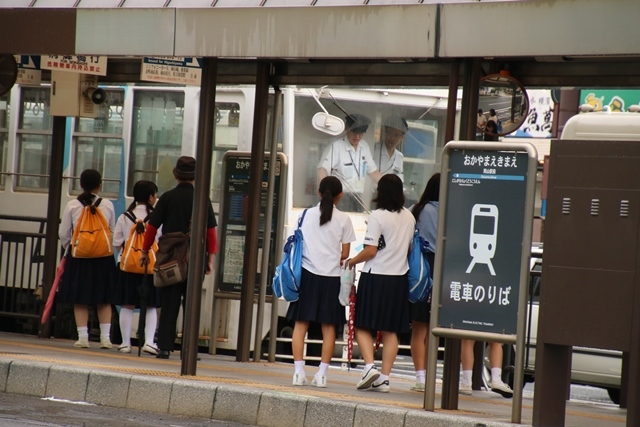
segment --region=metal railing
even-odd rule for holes
[[[41,287],[44,262],[44,242],[45,238],[44,227],[47,219],[41,218],[0,215],[0,220],[7,221],[33,222],[38,223],[38,232],[26,232],[4,229],[0,229],[0,316],[10,320],[2,322],[2,329],[6,331],[33,334],[37,334],[37,326],[41,309],[42,299]]]

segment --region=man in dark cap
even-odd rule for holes
[[[196,161],[193,157],[183,156],[178,159],[173,171],[174,176],[178,183],[176,187],[162,194],[149,218],[146,231],[141,258],[141,262],[147,262],[147,253],[154,241],[158,229],[161,225],[163,234],[175,232],[190,233],[194,195],[194,187],[196,167]],[[157,358],[168,359],[175,343],[177,319],[180,307],[186,295],[187,281],[165,287],[157,288],[160,299],[161,311],[159,322],[157,343],[159,348]],[[205,274],[210,274],[213,270],[213,258],[218,249],[215,226],[217,225],[213,209],[210,202],[207,208],[207,232],[206,241],[208,257]]]
[[[396,174],[404,183],[403,166],[404,156],[397,148],[402,141],[408,129],[408,124],[402,117],[394,115],[387,118],[384,122],[382,129],[381,142],[374,145],[374,158],[382,175],[389,174]]]
[[[317,168],[319,181],[326,176],[330,175],[338,177],[343,184],[345,190],[340,209],[353,212],[362,212],[364,208],[363,204],[367,204],[369,200],[363,200],[365,179],[367,175],[377,183],[381,176],[372,155],[368,144],[363,138],[371,121],[364,115],[353,113],[345,117],[346,134],[330,142],[324,151]]]

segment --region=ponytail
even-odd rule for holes
[[[332,219],[333,208],[334,206],[333,201],[333,197],[331,194],[330,190],[327,189],[322,195],[320,203],[320,213],[321,211],[320,220],[320,224],[321,226],[328,222]]]
[[[342,185],[339,179],[333,176],[327,176],[321,180],[319,187],[319,194],[321,195],[320,208],[321,215],[320,216],[320,226],[321,226],[330,221],[331,222],[334,204],[334,200],[338,195],[342,193]]]

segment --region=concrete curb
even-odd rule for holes
[[[481,421],[466,417],[414,410],[330,400],[284,392],[260,391],[239,387],[216,385],[201,381],[116,373],[36,362],[0,360],[0,392],[41,397],[53,397],[119,408],[125,408],[235,422],[251,425],[282,427],[317,427],[322,426],[367,427],[373,425],[388,425],[410,427],[515,427],[515,424],[485,420]]]

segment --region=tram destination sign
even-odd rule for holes
[[[471,150],[453,150],[450,154],[446,197],[444,239],[442,259],[442,274],[438,323],[440,327],[504,334],[516,334],[521,275],[528,166],[529,155],[524,152],[514,152]]]

